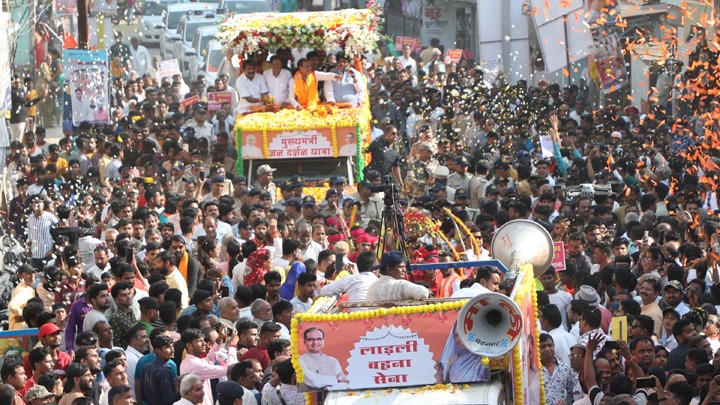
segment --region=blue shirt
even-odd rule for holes
[[[173,360],[164,361],[157,358],[154,361],[144,366],[143,370],[142,391],[142,395],[147,403],[155,405],[172,405],[180,398],[174,387],[173,381],[177,374],[173,374],[170,364]]]
[[[144,385],[145,366],[152,363],[157,359],[157,355],[154,352],[149,354],[145,355],[139,359],[135,369],[135,374],[133,378],[137,381],[139,381]],[[172,378],[178,377],[178,369],[176,363],[171,359],[167,364],[171,372]],[[148,398],[143,390],[142,394],[143,398],[142,404],[149,405],[151,402],[147,400]],[[159,403],[152,403],[155,404],[159,405]]]
[[[196,311],[197,313],[197,308],[195,304],[192,304],[183,310],[181,314],[182,316],[187,315],[193,315]],[[220,317],[219,312],[217,306],[217,304],[214,304],[213,307],[211,314]]]

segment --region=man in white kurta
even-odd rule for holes
[[[146,47],[140,45],[140,38],[134,35],[131,39],[131,44],[130,51],[134,67],[139,76],[142,77],[146,72],[147,74],[149,68],[152,64],[152,59],[150,54]]]
[[[348,381],[338,360],[336,358],[320,353],[324,347],[325,334],[321,329],[311,327],[304,332],[304,343],[308,352],[299,357],[299,361],[305,376],[305,383],[309,386],[317,388],[322,388],[331,387],[334,389],[340,389],[347,388]]]
[[[273,56],[270,60],[271,68],[264,71],[263,76],[266,82],[268,88],[269,94],[273,96],[275,105],[283,108],[290,104],[294,109],[300,106],[293,96],[294,94],[294,81],[290,71],[283,68],[282,63],[279,57]]]
[[[245,61],[244,72],[236,81],[236,87],[240,98],[236,110],[237,113],[246,113],[251,111],[249,107],[258,107],[263,105],[262,99],[268,92],[267,84],[263,75],[255,73],[257,68],[253,61]]]

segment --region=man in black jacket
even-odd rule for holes
[[[25,100],[26,92],[22,78],[18,76],[14,76],[11,85],[11,114],[10,118],[11,136],[11,141],[21,141],[25,130],[27,118],[27,107],[33,106],[39,102],[39,98],[31,100]]]

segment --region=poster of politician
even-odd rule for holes
[[[298,363],[303,372],[304,384],[311,388],[338,391],[350,389],[372,389],[443,383],[467,383],[487,380],[489,376],[482,366],[481,356],[467,350],[460,340],[456,327],[457,310],[399,315],[380,316],[363,320],[335,321],[303,321],[298,324],[297,345],[299,354]],[[341,327],[342,338],[337,337]]]
[[[79,125],[84,122],[95,124],[105,124],[109,122],[109,85],[108,56],[105,50],[86,51],[82,50],[65,50],[64,55],[64,70],[70,93],[73,125]]]

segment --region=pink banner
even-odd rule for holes
[[[446,64],[451,63],[459,63],[462,58],[463,54],[463,50],[461,49],[450,49],[446,51],[445,62]]]
[[[221,109],[223,103],[232,103],[232,97],[230,91],[225,92],[214,92],[208,93],[208,111],[217,111]]]
[[[565,251],[564,244],[562,241],[553,243],[554,249],[554,253],[553,257],[552,264],[556,271],[563,271],[566,269],[565,260]]]
[[[434,312],[378,315],[367,319],[352,319],[357,313],[348,313],[350,319],[339,321],[301,321],[298,326],[297,343],[299,354],[298,360],[304,376],[304,383],[311,387],[332,390],[365,389],[426,385],[451,382],[460,383],[482,381],[487,378],[486,369],[482,368],[481,357],[467,350],[458,336],[455,326],[459,311],[455,309]]]

